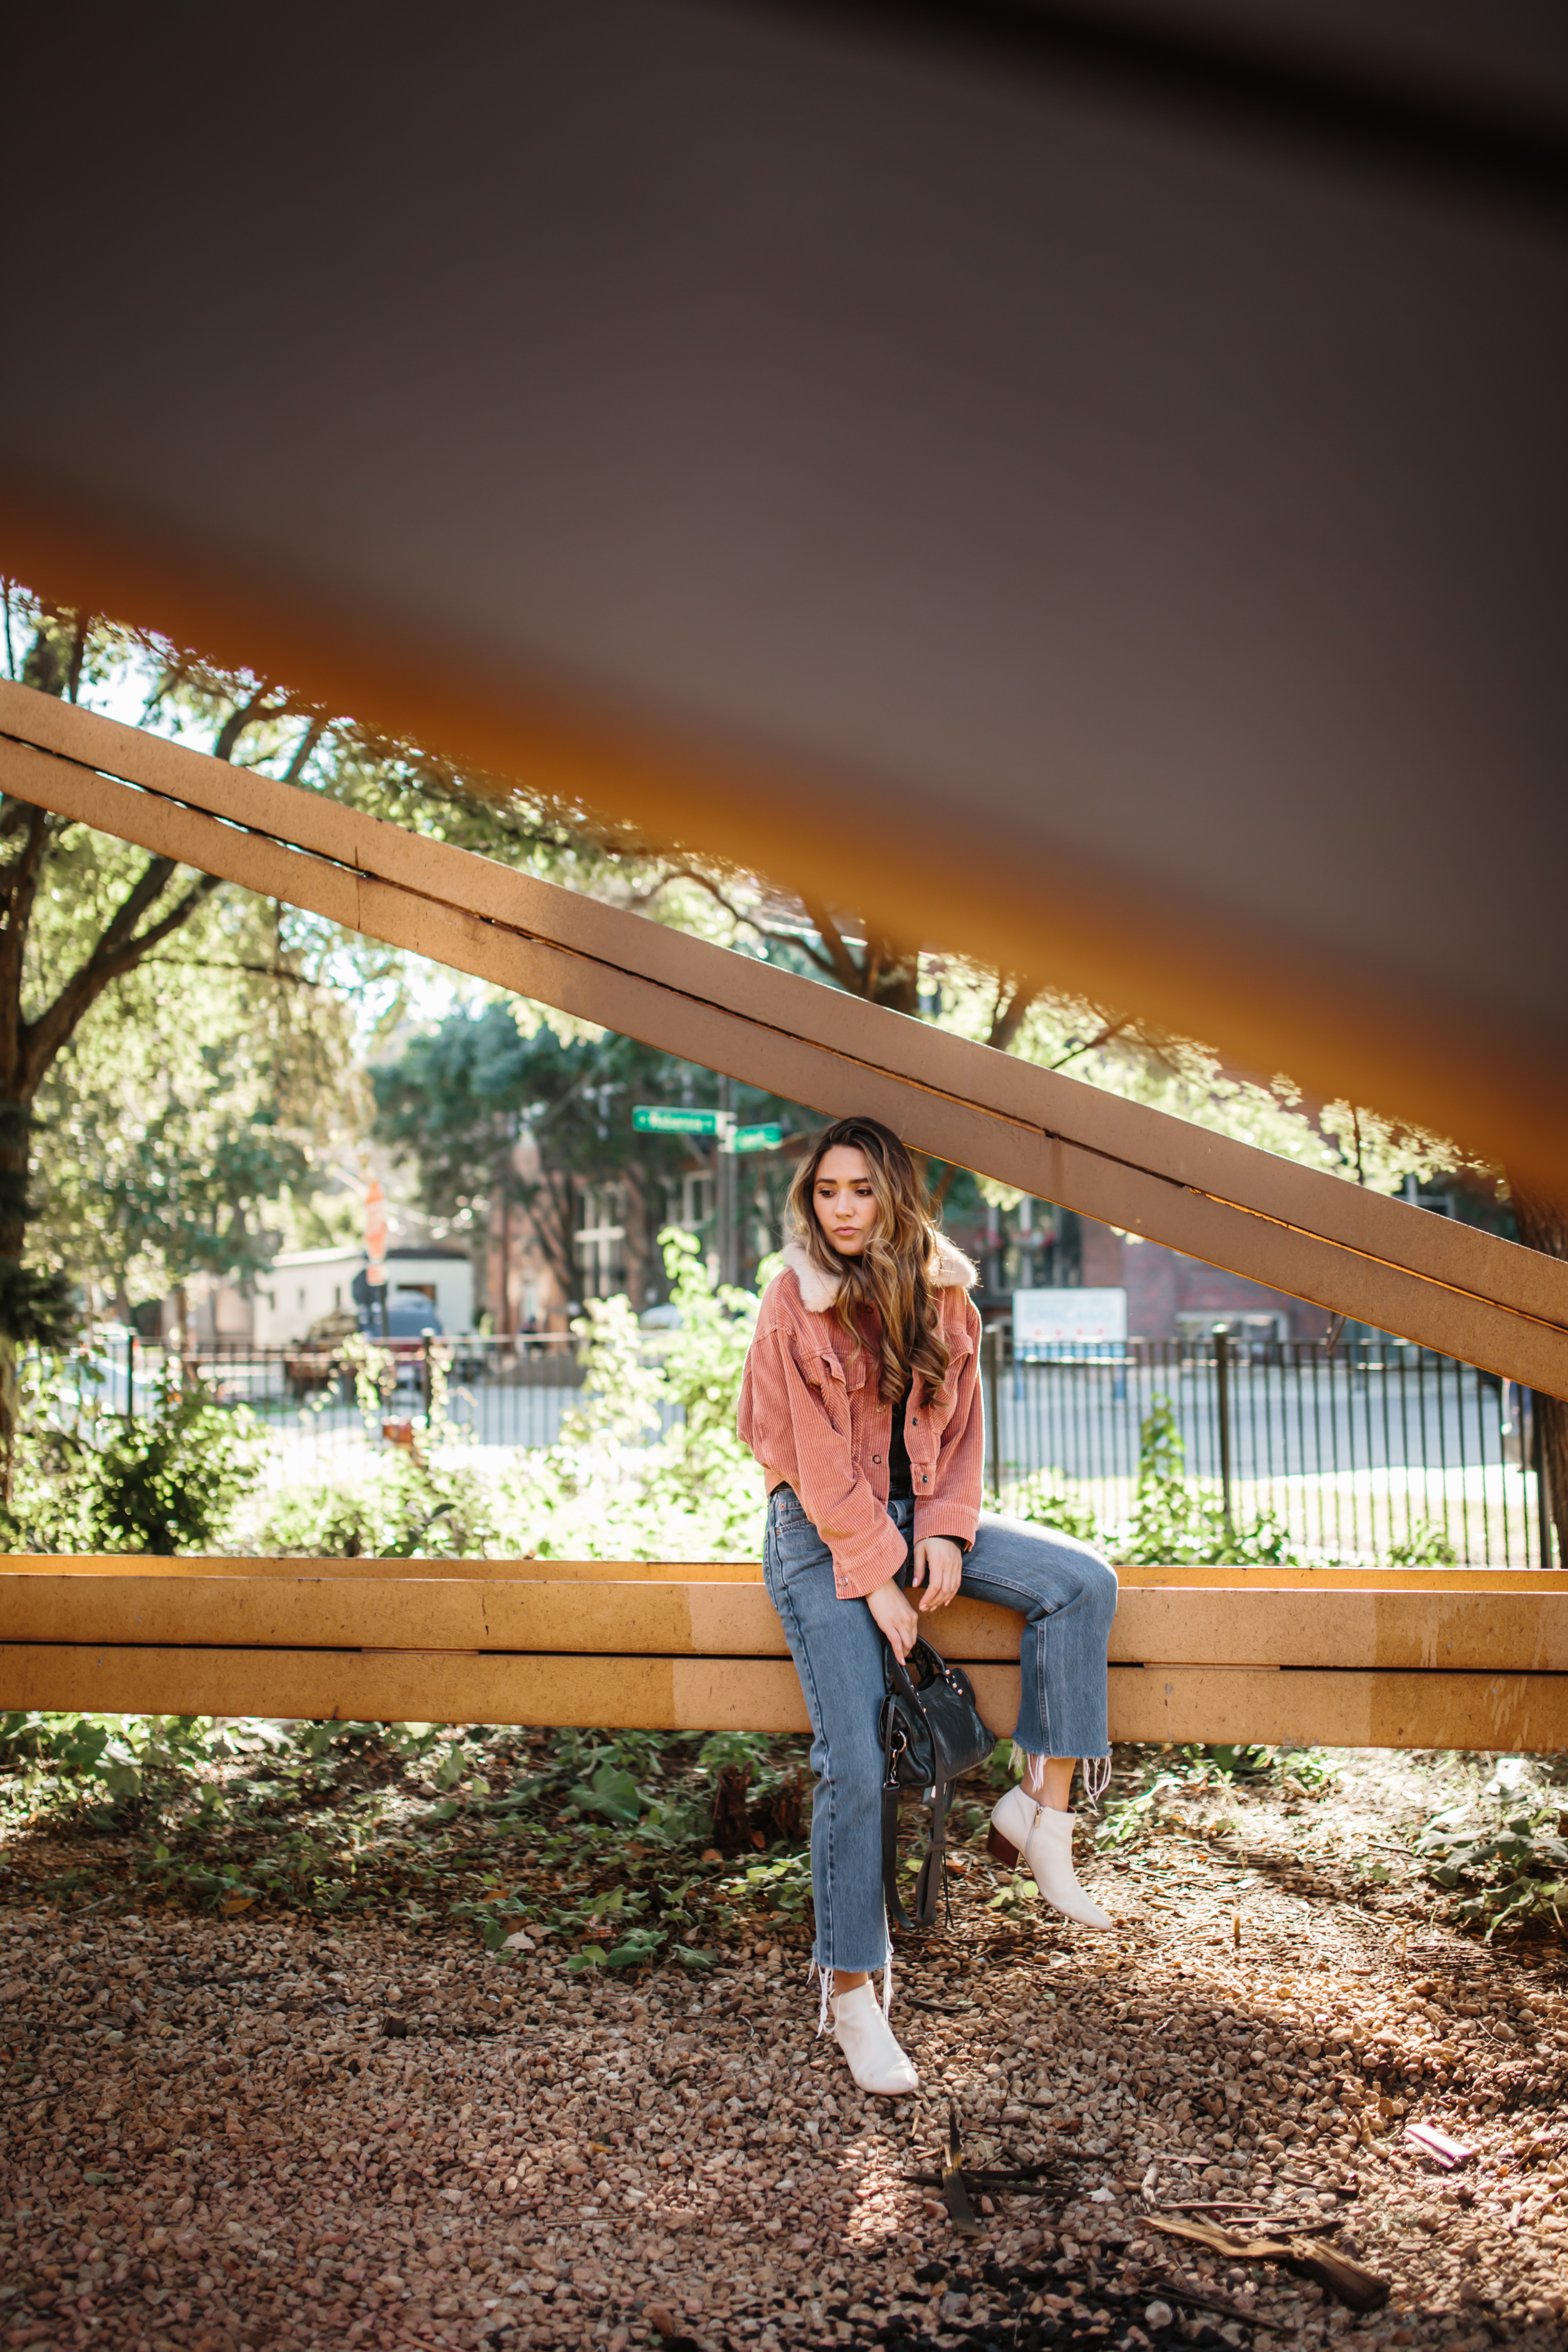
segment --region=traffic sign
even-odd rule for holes
[[[633,1129],[641,1132],[711,1136],[721,1133],[729,1122],[727,1115],[717,1110],[690,1108],[669,1106],[635,1106],[633,1112]]]
[[[778,1123],[767,1123],[740,1128],[734,1131],[730,1149],[738,1153],[756,1152],[775,1148],[783,1142],[783,1129]]]

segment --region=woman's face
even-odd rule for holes
[[[877,1220],[877,1203],[864,1152],[848,1146],[837,1146],[826,1152],[819,1165],[813,1187],[814,1208],[820,1227],[830,1245],[843,1256],[862,1255]]]

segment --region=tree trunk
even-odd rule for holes
[[[26,1238],[33,1108],[32,1100],[0,1100],[0,1278],[9,1276],[18,1288]],[[0,1331],[0,1493],[7,1508],[12,1499],[16,1435],[20,1413],[19,1347],[14,1336]]]
[[[1534,1409],[1539,1433],[1541,1465],[1547,1486],[1551,1515],[1555,1530],[1559,1564],[1568,1559],[1568,1401],[1536,1392]],[[1510,1184],[1510,1192],[1520,1239],[1526,1246],[1559,1259],[1568,1259],[1568,1207]]]

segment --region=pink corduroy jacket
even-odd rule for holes
[[[814,1265],[801,1244],[786,1246],[784,1269],[765,1292],[743,1373],[738,1419],[739,1433],[763,1468],[769,1490],[787,1483],[831,1552],[839,1598],[863,1597],[891,1580],[905,1561],[905,1543],[887,1515],[891,1409],[879,1401],[874,1349],[857,1345],[833,1315],[838,1286]],[[918,1377],[902,1406],[915,1500],[914,1539],[948,1536],[967,1548],[973,1540],[980,1508],[984,1456],[983,1402],[979,1376],[980,1317],[966,1292],[978,1275],[967,1259],[939,1235],[937,1277],[943,1334],[952,1354],[943,1399],[931,1400]]]

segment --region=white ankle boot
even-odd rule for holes
[[[868,1981],[832,1999],[833,2030],[857,2084],[866,2093],[892,2096],[907,2095],[918,2088],[918,2072],[901,2049],[886,2021]]]
[[[1041,1806],[1017,1784],[999,1801],[992,1815],[988,1849],[993,1857],[1009,1867],[1016,1867],[1021,1856],[1032,1874],[1042,1897],[1062,1915],[1087,1927],[1106,1931],[1113,1927],[1112,1919],[1081,1890],[1074,1874],[1071,1848],[1074,1814]]]

